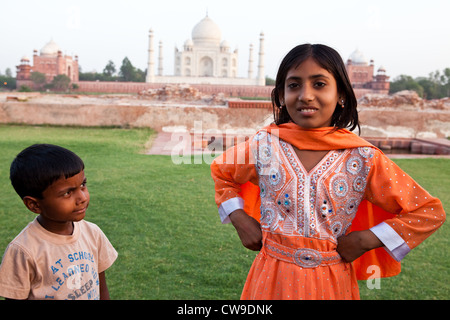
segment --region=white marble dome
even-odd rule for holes
[[[60,51],[61,51],[60,47],[52,40],[50,40],[40,51],[40,55],[43,56],[57,56],[59,50]]]
[[[349,59],[351,60],[352,64],[359,65],[368,65],[368,62],[363,53],[357,49],[350,55]]]
[[[202,45],[207,44],[216,45],[220,45],[221,39],[221,31],[217,24],[213,20],[206,16],[193,28],[192,33],[192,39],[195,45]]]

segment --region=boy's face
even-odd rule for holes
[[[53,225],[56,227],[61,226],[65,223],[69,222],[82,220],[85,216],[86,210],[89,204],[90,196],[87,188],[84,170],[79,173],[67,179],[63,177],[57,180],[42,193],[43,199],[35,199],[36,203],[37,209],[32,211],[40,214],[39,220],[45,227],[51,231]]]

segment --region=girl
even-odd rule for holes
[[[272,95],[275,123],[258,131],[251,139],[228,150],[214,161],[211,167],[216,193],[215,197],[222,223],[233,223],[244,246],[250,249],[260,251],[253,263],[243,290],[241,299],[359,299],[358,279],[367,279],[375,272],[382,277],[399,273],[399,261],[439,227],[446,218],[441,202],[430,195],[376,148],[350,131],[359,128],[356,99],[342,59],[335,50],[323,45],[304,44],[296,47],[289,52],[280,65]]]

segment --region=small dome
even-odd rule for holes
[[[25,55],[25,56],[22,57],[20,61],[23,62],[30,62],[30,58],[29,57]]]
[[[192,39],[196,45],[207,44],[219,45],[221,38],[221,31],[217,24],[207,16],[199,22],[192,30]]]
[[[52,40],[49,42],[41,49],[40,54],[42,56],[57,56],[59,50],[60,51],[61,51],[58,45]]]
[[[357,49],[350,55],[349,59],[352,61],[352,64],[359,65],[368,65],[368,62],[362,52]]]
[[[221,47],[226,48],[230,48],[230,45],[228,41],[224,40],[223,42],[222,40]]]
[[[380,66],[378,70],[377,69],[378,74],[385,74],[386,72],[385,68],[382,66]]]

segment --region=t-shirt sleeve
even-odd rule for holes
[[[34,262],[23,248],[13,243],[11,243],[5,251],[0,268],[0,296],[11,299],[27,299],[29,295],[33,279],[36,275],[35,273]]]
[[[104,272],[107,269],[112,266],[112,265],[119,255],[109,240],[100,228],[98,228],[99,232],[98,239],[98,273]]]

